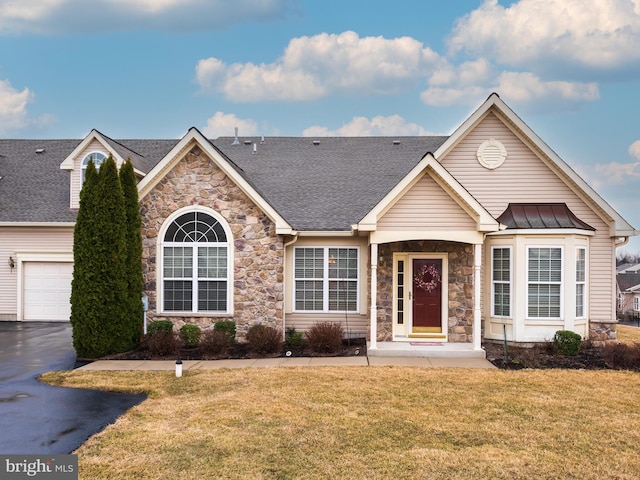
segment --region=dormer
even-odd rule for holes
[[[85,175],[87,165],[92,159],[97,168],[111,154],[115,160],[119,169],[124,162],[128,158],[135,160],[139,155],[132,151],[94,129],[90,132],[61,164],[61,169],[70,171],[70,208],[75,209],[79,208],[79,197]],[[134,168],[137,178],[144,177],[144,173]]]

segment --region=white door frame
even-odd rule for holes
[[[444,252],[395,252],[393,256],[393,341],[416,341],[432,339],[441,342],[448,342],[448,253]],[[438,259],[442,261],[442,279],[441,317],[442,333],[424,333],[416,334],[412,333],[413,321],[412,303],[413,287],[413,262],[417,259]],[[399,272],[399,261],[403,262],[403,272]]]

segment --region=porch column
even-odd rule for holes
[[[371,281],[370,284],[370,340],[369,349],[377,349],[377,274],[378,252],[378,243],[372,243],[370,250]]]
[[[473,339],[473,350],[481,350],[481,318],[480,299],[481,291],[480,287],[481,277],[481,262],[482,244],[474,244],[474,304],[473,327],[472,333]]]

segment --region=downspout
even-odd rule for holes
[[[296,243],[298,239],[298,232],[295,232],[291,241],[288,242],[283,245],[283,283],[284,281],[283,290],[283,306],[282,317],[283,321],[282,325],[282,329],[283,341],[286,336],[286,287],[287,270],[286,268],[287,248],[292,245]]]

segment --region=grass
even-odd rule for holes
[[[444,369],[427,369],[412,367],[285,368],[191,371],[179,379],[170,372],[56,372],[45,375],[46,382],[59,385],[148,393],[149,398],[78,448],[80,479],[110,479],[389,479],[636,479],[640,468],[640,406],[640,374],[621,371],[524,370],[520,371]]]
[[[640,343],[640,328],[632,326],[626,325],[617,325],[616,328],[618,341],[625,343]]]

